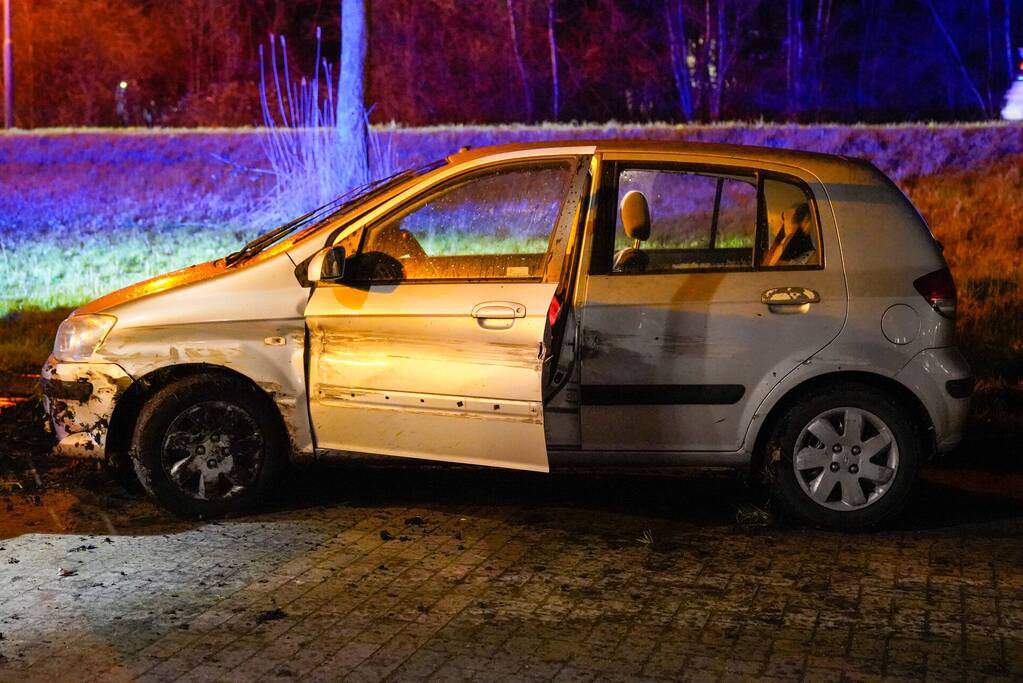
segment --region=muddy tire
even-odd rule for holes
[[[258,389],[230,377],[205,375],[185,378],[174,382],[156,392],[142,408],[132,436],[130,454],[135,472],[144,489],[161,505],[177,515],[189,518],[212,518],[245,511],[264,498],[279,479],[286,461],[287,443],[281,421],[272,404]]]
[[[871,387],[848,384],[809,394],[784,412],[768,441],[767,459],[772,496],[789,516],[812,525],[840,529],[860,529],[876,526],[896,516],[906,503],[917,475],[922,450],[919,432],[906,410],[889,396]]]

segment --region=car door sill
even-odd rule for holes
[[[749,455],[743,451],[733,452],[632,451],[583,450],[576,448],[562,448],[548,447],[548,457],[551,468],[590,467],[626,468],[637,467],[680,467],[733,469],[746,467],[749,463]],[[305,464],[334,461],[359,461],[369,463],[390,463],[407,466],[416,464],[454,466],[466,466],[458,463],[447,463],[433,459],[398,456],[317,448],[315,455],[295,459]]]

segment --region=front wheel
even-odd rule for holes
[[[920,438],[913,422],[902,407],[885,394],[867,386],[845,385],[808,396],[790,408],[782,415],[769,442],[772,491],[775,498],[789,514],[814,525],[850,529],[874,526],[896,515],[905,505],[917,473],[921,450]]]
[[[176,381],[156,392],[142,409],[133,434],[131,456],[136,473],[145,490],[163,506],[178,515],[193,518],[216,517],[245,510],[261,499],[278,479],[285,454],[285,443],[279,419],[266,399],[258,390],[238,380],[221,376],[193,376]]]

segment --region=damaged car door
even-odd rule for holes
[[[566,236],[575,214],[565,206],[578,204],[581,159],[560,157],[483,166],[442,181],[375,221],[343,234],[310,262],[310,280],[316,282],[305,312],[309,335],[309,390],[310,412],[318,450],[378,454],[541,471],[548,471],[541,393],[541,380],[547,317],[564,259]]]

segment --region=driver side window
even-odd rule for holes
[[[501,279],[533,279],[541,277],[551,233],[557,222],[572,175],[572,166],[567,161],[493,170],[458,181],[412,204],[368,229],[359,255],[345,266],[354,281],[385,282],[429,280]]]

